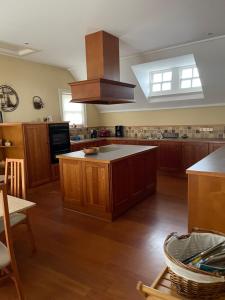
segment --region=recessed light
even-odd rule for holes
[[[211,32],[210,32],[206,34],[209,36],[211,36],[215,34]]]
[[[24,45],[29,45],[29,42],[24,42]]]

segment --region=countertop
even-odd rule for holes
[[[187,174],[202,174],[210,176],[225,177],[225,147],[224,147],[217,149],[217,150],[201,160],[186,170]]]
[[[62,159],[71,159],[89,161],[94,162],[92,161],[104,162],[109,163],[113,161],[122,159],[126,157],[130,156],[143,152],[150,151],[158,147],[154,146],[150,146],[128,145],[118,145],[111,144],[113,145],[104,146],[100,147],[98,153],[89,155],[85,155],[83,151],[81,151],[71,152],[66,154],[58,155],[57,158]]]
[[[171,138],[165,139],[167,138],[161,139],[153,139],[139,138],[121,137],[104,137],[100,138],[101,137],[97,138],[78,140],[74,141],[75,140],[71,140],[71,144],[76,144],[88,142],[92,142],[104,140],[121,140],[140,141],[144,141],[148,142],[155,141],[160,141],[160,142],[164,141],[183,142],[203,142],[207,143],[211,142],[216,143],[225,143],[225,139],[211,139],[205,138],[207,139],[195,138],[185,138],[187,139],[179,138]]]

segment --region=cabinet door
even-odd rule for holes
[[[80,161],[69,159],[60,159],[60,179],[61,187],[63,198],[64,206],[68,208],[72,208],[75,209],[79,207],[83,206],[83,191],[82,170],[82,162]]]
[[[225,146],[225,143],[223,142],[220,142],[216,143],[210,143],[209,146],[209,153],[211,153],[215,151],[220,148]]]
[[[84,204],[87,209],[94,211],[102,211],[106,213],[110,211],[109,206],[109,175],[108,164],[106,164],[95,162],[85,162],[82,167],[84,192]]]
[[[178,142],[174,142],[167,141],[163,142],[159,142],[159,149],[158,162],[160,170],[167,171],[172,171],[176,172],[177,171],[181,171],[182,167],[182,143]]]
[[[183,157],[183,169],[185,170],[205,157],[209,154],[209,147],[208,143],[193,143],[185,142],[182,147]]]
[[[25,136],[26,153],[27,163],[27,172],[28,186],[33,187],[49,182],[51,179],[51,172],[50,157],[49,146],[48,129],[46,124],[28,124],[24,126]]]

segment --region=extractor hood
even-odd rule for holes
[[[72,98],[71,102],[91,104],[110,104],[133,103],[135,85],[126,83],[120,82],[119,59],[119,39],[116,37],[104,31],[100,31],[85,36],[86,52],[87,76],[87,80],[74,82],[70,83],[72,94]]]

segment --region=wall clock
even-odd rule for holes
[[[11,87],[7,85],[0,85],[0,102],[1,110],[5,112],[9,112],[13,111],[18,107],[19,103],[19,98],[17,92]]]

